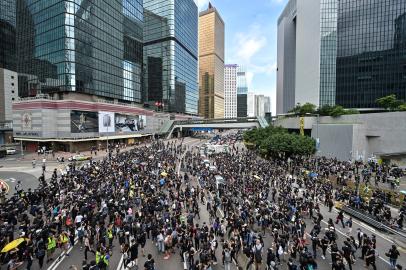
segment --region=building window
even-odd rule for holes
[[[12,93],[15,93],[14,89],[13,91],[12,89]]]
[[[11,79],[14,79],[14,76],[11,76]]]
[[[14,99],[16,98],[12,98],[12,101],[16,100]]]
[[[14,83],[11,83],[12,86],[14,86]]]

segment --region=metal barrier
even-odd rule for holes
[[[346,213],[373,227],[378,229],[382,231],[385,231],[392,234],[395,234],[404,238],[406,238],[406,234],[400,231],[390,227],[381,222],[377,221],[374,217],[367,214],[361,212],[351,207],[344,205],[339,208],[344,211]]]

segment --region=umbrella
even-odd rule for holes
[[[406,195],[406,190],[401,190],[400,193]]]
[[[20,238],[16,239],[6,245],[1,251],[1,253],[3,253],[7,252],[16,248],[22,243],[25,241],[30,240],[27,238]]]
[[[255,178],[259,180],[261,179],[258,175],[254,175],[254,179]]]
[[[308,174],[309,177],[314,178],[318,176],[318,174],[314,172],[312,172]]]
[[[165,172],[161,172],[161,176],[167,177],[165,176],[169,175]]]

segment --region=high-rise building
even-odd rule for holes
[[[346,0],[340,0],[338,6],[337,59],[337,78],[336,103],[349,108],[377,108],[376,99],[387,95],[394,94],[399,98],[405,100],[406,94],[406,2],[402,0],[372,0],[368,1]]]
[[[198,79],[197,75],[198,69],[198,10],[194,0],[174,0],[170,1],[154,0],[144,0],[144,52],[145,86],[144,101],[152,105],[157,104],[163,104],[163,111],[176,112],[197,115],[198,111]]]
[[[224,118],[224,44],[225,40],[224,35],[224,22],[216,9],[209,3],[208,9],[199,13],[199,19],[199,115],[208,118]]]
[[[248,92],[247,103],[247,111],[248,117],[265,117],[265,114],[271,112],[271,110],[270,97],[268,96],[261,95],[257,95],[253,92]]]
[[[224,66],[224,117],[227,118],[233,118],[237,117],[237,71],[238,65],[234,64],[229,64]]]
[[[338,0],[290,0],[283,11],[278,20],[277,51],[277,114],[285,113],[292,109],[297,103],[304,103],[309,102],[318,106],[335,104],[335,90],[336,78],[335,74],[336,70],[335,61],[337,49],[337,6]]]
[[[255,95],[255,115],[253,116],[260,117],[265,117],[266,113],[268,113],[271,111],[270,104],[270,97],[262,95]]]
[[[16,70],[16,28],[16,4],[15,0],[2,0],[0,3],[0,68],[6,69],[14,71]]]
[[[247,100],[248,88],[247,83],[246,72],[244,68],[240,66],[238,66],[237,71],[237,117],[247,117]]]
[[[265,96],[264,107],[264,113],[265,117],[268,113],[271,113],[271,97],[267,96]]]
[[[248,92],[247,97],[247,116],[250,117],[255,117],[257,112],[256,109],[256,96],[254,92]]]
[[[17,68],[19,75],[19,96],[34,96],[40,93],[55,95],[60,98],[69,93],[79,93],[106,99],[127,102],[141,102],[142,70],[143,7],[142,0],[102,1],[69,1],[65,0],[41,1],[16,0],[17,17]]]

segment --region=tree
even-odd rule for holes
[[[327,105],[323,105],[325,106],[320,107],[317,112],[321,115],[319,116],[327,116],[338,117],[342,115],[355,114],[359,114],[359,111],[355,109],[344,109],[342,106],[338,105],[333,106]]]
[[[398,110],[401,111],[406,111],[406,104],[402,104],[398,106]]]
[[[310,103],[306,103],[302,105],[299,102],[293,109],[288,112],[293,113],[300,115],[313,114],[316,112],[316,105]]]
[[[260,129],[255,129],[244,133],[244,139],[246,143],[250,145],[254,144],[256,149],[258,149],[260,153],[264,155],[268,155],[275,158],[279,158],[281,154],[284,157],[288,157],[292,155],[307,155],[315,153],[315,140],[309,137],[299,135],[294,133],[290,133],[285,129],[281,127],[275,127],[271,126],[266,128]]]
[[[324,105],[317,110],[317,113],[321,116],[329,116],[331,115],[331,111],[332,111],[334,107],[330,105],[326,104],[328,105]]]
[[[398,100],[395,94],[391,94],[393,95],[390,95],[383,97],[377,99],[376,102],[379,106],[387,110],[394,111],[398,109],[399,107],[400,106],[404,104],[404,102],[400,100]]]
[[[337,105],[331,110],[330,115],[330,116],[334,117],[338,117],[342,115],[346,114],[346,110],[341,106]]]

